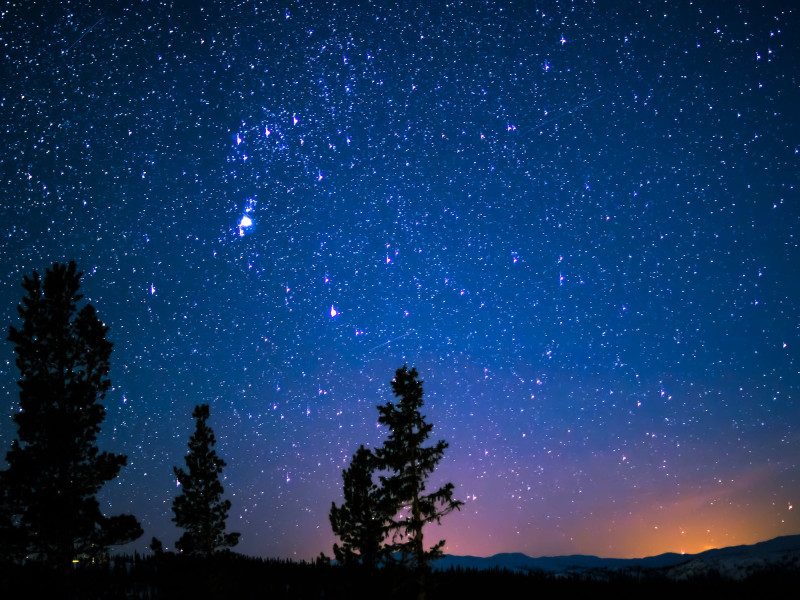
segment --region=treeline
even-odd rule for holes
[[[168,554],[157,557],[117,557],[108,563],[76,565],[69,592],[58,585],[40,563],[21,565],[2,564],[0,575],[0,598],[56,598],[156,600],[230,598],[235,600],[264,599],[373,600],[377,598],[388,600],[414,598],[417,594],[409,589],[407,570],[393,567],[371,571],[358,567],[333,566],[323,561],[313,563],[258,559],[225,552],[208,557]],[[774,565],[753,573],[745,580],[733,581],[713,572],[678,583],[657,570],[631,572],[617,571],[599,571],[565,576],[542,572],[521,573],[504,570],[463,570],[433,571],[429,573],[426,600],[447,600],[572,597],[630,599],[744,598],[772,597],[798,587],[800,576],[796,568]]]

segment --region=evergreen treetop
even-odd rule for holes
[[[383,445],[375,453],[380,466],[387,473],[379,476],[384,495],[393,503],[396,513],[388,527],[392,539],[387,549],[392,554],[399,553],[403,564],[407,564],[415,571],[427,571],[431,560],[441,556],[445,541],[441,540],[430,548],[425,550],[423,532],[424,526],[432,522],[440,523],[441,518],[461,507],[463,502],[453,499],[454,485],[449,483],[426,495],[426,481],[441,460],[448,445],[443,439],[431,446],[423,446],[433,427],[420,412],[423,405],[423,388],[416,369],[405,366],[397,370],[391,384],[394,395],[400,400],[396,403],[390,402],[378,407],[380,423],[389,427],[390,433]]]
[[[97,554],[107,545],[127,543],[143,533],[136,519],[130,515],[104,517],[94,496],[106,482],[114,478],[126,463],[125,455],[98,451],[96,440],[106,412],[101,402],[111,385],[108,375],[112,345],[106,338],[108,328],[99,319],[93,306],[88,304],[78,311],[80,276],[73,261],[67,265],[57,264],[46,270],[43,282],[35,270],[32,277],[25,276],[22,284],[26,294],[18,308],[21,327],[10,326],[8,339],[13,343],[19,372],[20,410],[13,416],[19,430],[6,457],[9,468],[0,474],[3,491],[1,541],[4,550],[19,557],[32,554],[54,565],[67,565],[77,556]]]
[[[214,449],[216,442],[213,431],[207,423],[209,416],[209,407],[206,403],[195,407],[192,417],[196,419],[196,429],[189,442],[189,452],[185,455],[186,470],[175,467],[174,472],[182,491],[173,501],[174,523],[185,531],[176,544],[177,548],[183,552],[205,556],[209,556],[221,549],[233,547],[238,543],[240,533],[225,533],[225,524],[231,505],[230,500],[222,500],[223,488],[219,476],[226,463],[219,457]]]
[[[349,467],[343,471],[344,493],[344,501],[341,508],[332,503],[329,517],[334,534],[338,536],[342,542],[341,546],[334,544],[333,550],[334,556],[339,563],[347,566],[357,564],[370,568],[376,567],[384,557],[385,549],[382,543],[386,531],[386,527],[392,516],[392,506],[387,504],[382,491],[375,482],[374,474],[378,464],[374,454],[362,445],[353,457]]]

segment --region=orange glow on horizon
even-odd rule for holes
[[[481,509],[480,502],[468,503],[463,511],[449,516],[442,526],[426,532],[426,539],[447,539],[445,552],[457,555],[489,556],[507,552],[521,552],[533,557],[581,554],[612,558],[639,558],[671,552],[693,554],[716,548],[755,543],[781,536],[800,533],[800,518],[788,499],[776,498],[771,486],[762,484],[766,471],[755,468],[743,474],[731,485],[716,484],[690,493],[675,492],[669,499],[665,493],[645,492],[624,501],[609,498],[589,504],[593,507],[589,514],[532,515],[509,532],[500,525],[508,509],[495,504],[488,514]]]

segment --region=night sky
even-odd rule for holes
[[[359,445],[378,446],[385,436],[375,407],[391,398],[390,379],[404,363],[419,369],[434,438],[450,442],[431,484],[451,481],[465,506],[425,539],[447,538],[447,553],[484,555],[517,550],[534,556],[577,553],[627,557],[749,543],[800,531],[800,206],[800,9],[792,2],[642,1],[437,2],[50,2],[5,0],[0,8],[0,307],[5,331],[16,319],[23,275],[73,258],[85,275],[82,290],[107,325],[114,349],[100,448],[127,454],[129,464],[100,494],[106,514],[133,512],[146,532],[131,548],[145,553],[153,534],[174,548],[171,500],[179,492],[171,467],[183,464],[196,403],[209,403],[231,509],[227,529],[243,533],[237,550],[252,555],[306,559],[331,550],[330,503],[341,501],[342,471]],[[5,454],[16,432],[12,418],[18,403],[13,347],[5,340],[0,345],[0,441]]]

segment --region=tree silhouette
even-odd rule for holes
[[[426,571],[431,560],[442,555],[443,539],[426,551],[423,541],[423,529],[425,525],[434,521],[439,523],[442,517],[461,507],[464,503],[453,499],[453,483],[448,483],[430,494],[425,494],[427,477],[434,471],[448,445],[443,439],[429,447],[422,447],[433,427],[420,412],[423,402],[423,387],[415,368],[409,369],[405,366],[397,371],[391,385],[394,393],[400,400],[397,404],[389,402],[379,407],[379,422],[390,429],[390,436],[375,453],[380,468],[387,473],[380,478],[385,499],[394,507],[393,517],[388,527],[392,540],[387,549],[394,554],[399,553],[401,563],[416,571]]]
[[[226,464],[213,449],[216,443],[213,431],[206,422],[209,417],[209,405],[203,404],[195,407],[192,417],[196,419],[196,429],[189,442],[189,453],[185,456],[186,470],[175,467],[174,473],[183,491],[173,500],[174,523],[185,531],[176,544],[177,548],[183,552],[209,557],[218,550],[232,547],[237,544],[240,533],[225,533],[225,524],[231,505],[230,501],[221,499],[224,491],[219,479],[219,475]]]
[[[332,503],[329,517],[334,534],[340,538],[342,545],[334,544],[333,550],[336,560],[345,565],[359,564],[369,568],[377,567],[384,554],[383,539],[385,535],[385,528],[393,514],[388,511],[381,489],[374,482],[374,474],[378,464],[373,453],[362,445],[353,457],[350,466],[342,472],[344,484],[344,501],[341,508]]]
[[[23,325],[19,328],[10,326],[8,340],[13,343],[20,376],[20,410],[13,416],[19,432],[6,456],[8,468],[0,474],[2,493],[0,512],[0,545],[17,558],[33,555],[53,565],[68,566],[75,557],[96,555],[109,545],[126,543],[139,537],[143,531],[132,515],[103,516],[95,496],[105,482],[112,480],[126,463],[126,455],[98,451],[96,440],[106,411],[100,403],[110,386],[108,375],[112,344],[105,339],[108,329],[99,319],[93,306],[87,304],[78,312],[80,277],[73,261],[69,265],[57,264],[46,270],[43,282],[35,270],[31,278],[25,276],[22,284],[27,293],[17,309]]]

